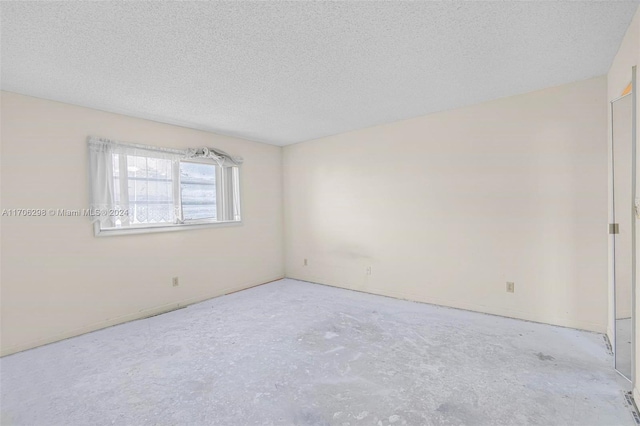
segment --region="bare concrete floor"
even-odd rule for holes
[[[2,424],[26,425],[394,425],[634,425],[623,396],[624,381],[614,371],[602,335],[370,295],[290,280],[283,280],[148,319],[132,322],[0,359]]]
[[[616,319],[616,367],[621,373],[627,377],[632,377],[632,335],[633,331],[631,318],[625,318],[623,319]]]

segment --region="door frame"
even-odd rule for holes
[[[613,358],[613,366],[616,372],[631,383],[633,389],[636,385],[636,264],[636,222],[639,216],[636,205],[638,201],[636,189],[637,185],[637,119],[636,66],[632,66],[631,92],[609,101],[609,118],[611,127],[610,132],[611,141],[610,148],[610,171],[609,175],[610,185],[609,191],[610,213],[610,224],[616,223],[615,216],[615,181],[614,128],[613,124],[614,114],[614,103],[628,96],[632,96],[631,163],[631,198],[632,202],[629,207],[632,211],[631,232],[631,297],[632,301],[631,312],[631,332],[632,336],[631,355],[631,378],[624,376],[616,367],[616,344],[617,340],[616,331],[616,308],[615,241],[616,235],[609,232],[610,277],[612,289],[611,293],[613,309],[610,314],[610,320],[612,325],[611,334],[613,338],[612,346]]]

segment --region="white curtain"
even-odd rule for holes
[[[226,221],[237,221],[241,220],[240,211],[240,195],[239,172],[239,167],[223,167],[221,170],[221,183],[220,181],[222,199],[220,200],[221,204],[221,220]]]
[[[240,200],[240,188],[239,171],[239,167],[232,167],[233,197],[232,196],[233,204],[233,215],[231,220],[237,221],[241,221]]]
[[[221,150],[213,148],[201,147],[202,148],[188,149],[186,150],[186,154],[187,158],[203,158],[210,159],[214,161],[221,167],[232,167],[241,165],[243,162],[243,158],[238,156],[233,156]]]
[[[100,221],[102,227],[113,227],[115,224],[113,215],[109,215],[107,210],[114,207],[113,155],[113,145],[107,141],[94,138],[90,138],[88,142],[89,150],[89,166],[91,189],[91,210],[99,214],[91,216],[93,221]]]
[[[147,157],[172,160],[186,158],[187,150],[157,147],[130,143],[123,143],[103,138],[89,137],[88,142],[90,146],[107,146],[111,148],[113,153],[127,155]]]

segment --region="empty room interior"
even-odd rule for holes
[[[640,1],[454,1],[175,2],[171,1],[43,2],[4,1],[0,2],[0,211],[0,424],[29,426],[142,425],[640,425],[640,364],[637,275],[640,204],[637,149],[639,113]]]

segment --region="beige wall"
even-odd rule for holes
[[[285,247],[286,275],[294,278],[397,297],[566,326],[604,332],[607,324],[607,123],[606,77],[602,77],[450,111],[284,147]],[[505,293],[506,281],[515,281],[515,294]]]
[[[632,67],[640,65],[640,7],[636,12],[632,22],[629,27],[607,75],[608,95],[609,100],[617,98],[631,80],[632,72]],[[640,391],[638,385],[640,381],[640,362],[638,346],[640,342],[640,321],[636,314],[636,336],[635,341],[636,347],[634,391],[634,399],[638,404],[640,401]],[[613,320],[612,300],[611,289],[611,279],[610,282],[610,310],[611,314],[609,317],[610,327]],[[636,312],[640,312],[640,291],[636,290]],[[640,224],[636,219],[636,240],[640,242]],[[635,96],[637,101],[640,101],[640,91],[635,88]],[[636,253],[636,264],[640,264],[640,249]],[[640,123],[640,108],[636,116],[637,123]],[[640,170],[640,160],[636,157],[637,170]],[[640,188],[640,173],[637,177],[637,188]],[[640,78],[640,70],[638,70],[638,75]]]
[[[284,275],[283,261],[282,182],[281,148],[179,127],[10,93],[1,92],[1,178],[2,208],[53,208],[80,209],[88,207],[87,135],[92,135],[145,144],[170,147],[214,146],[245,158],[242,173],[243,225],[163,233],[95,238],[89,220],[80,217],[2,218],[1,249],[2,355],[85,332],[280,278]],[[173,288],[170,280],[174,276],[180,277],[180,286]]]

